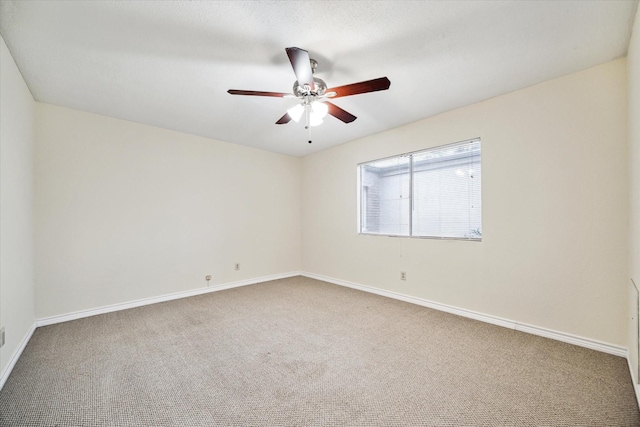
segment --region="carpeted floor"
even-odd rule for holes
[[[287,426],[640,426],[640,417],[625,359],[303,277],[297,277],[254,285],[38,328],[0,393],[0,426]]]

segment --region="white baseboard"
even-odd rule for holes
[[[306,272],[300,272],[303,276],[355,289],[423,306],[496,325],[560,341],[622,357],[627,358],[627,349],[623,347],[618,346],[583,337],[526,324],[520,323],[515,321],[443,304],[416,297],[406,295],[346,281]]]
[[[33,323],[27,333],[18,347],[14,352],[9,362],[3,371],[0,377],[0,391],[3,387],[18,360],[22,354],[25,348],[34,332],[36,328],[36,323]]]
[[[249,285],[274,280],[292,277],[301,275],[298,271],[273,275],[249,279],[185,291],[121,303],[59,315],[47,317],[36,320],[36,326],[40,327],[97,315],[117,311],[183,298]]]
[[[281,274],[266,276],[175,293],[81,311],[38,319],[26,334],[21,344],[12,356],[7,366],[0,377],[0,391],[32,335],[36,327],[44,326],[101,314],[167,301],[243,286],[301,275],[307,277],[399,300],[508,328],[545,337],[591,349],[618,356],[628,359],[627,349],[622,347],[578,336],[531,325],[521,323],[506,319],[406,295],[307,272],[291,272]],[[634,384],[635,392],[640,404],[640,390],[638,385]]]

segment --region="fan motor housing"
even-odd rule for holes
[[[312,91],[307,85],[300,86],[297,80],[293,86],[293,94],[299,97],[304,97],[309,95],[320,96],[324,94],[327,87],[326,83],[320,78],[314,77],[315,90]]]

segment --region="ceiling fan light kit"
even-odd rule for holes
[[[307,121],[307,125],[312,126],[316,126],[322,123],[324,118],[328,113],[328,106],[323,102],[311,97],[305,97],[302,103],[297,104],[293,107],[287,110],[287,114],[296,122],[299,122],[303,114],[308,115]]]
[[[300,103],[291,108],[275,124],[285,124],[292,120],[299,122],[304,113],[305,119],[305,128],[309,130],[309,142],[311,144],[310,127],[320,125],[328,113],[345,123],[352,123],[357,117],[330,102],[329,99],[377,91],[386,90],[391,86],[388,78],[384,77],[327,89],[326,83],[313,75],[318,65],[317,61],[310,58],[307,51],[296,47],[285,48],[297,79],[293,86],[292,94],[277,92],[270,92],[230,89],[228,93],[234,95],[263,96],[289,98],[294,97],[299,99]]]

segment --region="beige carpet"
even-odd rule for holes
[[[296,277],[92,317],[37,329],[0,394],[0,426],[411,426],[640,426],[640,417],[625,359],[306,278]]]

